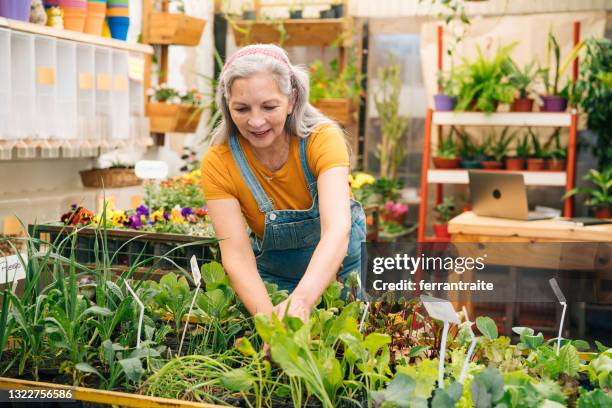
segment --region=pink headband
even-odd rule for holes
[[[266,49],[253,47],[239,51],[230,57],[226,63],[224,69],[224,71],[230,67],[236,60],[245,56],[258,54],[267,56],[272,58],[282,63],[286,66],[291,70],[291,68],[288,62],[277,54]]]

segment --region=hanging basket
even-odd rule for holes
[[[193,17],[183,14],[163,12],[155,12],[150,14],[149,26],[146,38],[146,42],[150,44],[180,45],[191,46],[197,46],[200,41],[206,20]]]
[[[345,98],[327,98],[325,99],[321,99],[314,103],[314,106],[327,116],[335,120],[342,125],[350,124],[354,122],[354,107],[351,99]]]
[[[150,132],[159,133],[177,132],[182,133],[194,133],[197,129],[202,111],[193,105],[158,103],[149,103],[147,107],[147,115],[150,119]]]
[[[143,181],[135,175],[134,169],[124,168],[111,168],[107,169],[96,169],[81,171],[80,174],[83,186],[85,187],[100,188],[112,188],[132,186],[140,185]]]

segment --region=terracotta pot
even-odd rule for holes
[[[505,165],[507,170],[518,171],[520,171],[525,169],[525,159],[518,157],[509,157],[505,159]]]
[[[500,161],[492,161],[486,160],[482,162],[482,165],[484,169],[493,170],[499,170],[503,168],[503,163]]]
[[[607,219],[612,218],[612,209],[609,207],[600,207],[598,208],[593,208],[593,216],[596,218],[603,219]]]
[[[450,238],[450,236],[448,230],[448,224],[433,224],[434,235],[438,238]]]
[[[528,159],[527,160],[527,170],[530,171],[541,171],[545,169],[545,161],[544,159],[534,158],[530,158]]]
[[[459,158],[455,158],[451,159],[438,157],[433,157],[433,161],[434,165],[436,168],[445,169],[449,169],[458,168],[460,163],[460,159]]]
[[[547,159],[546,162],[546,168],[551,171],[565,171],[566,165],[566,160],[564,159]]]
[[[511,111],[514,112],[532,112],[533,108],[533,99],[527,98],[520,98],[514,100],[511,106]]]

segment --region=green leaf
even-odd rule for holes
[[[497,326],[493,319],[489,317],[485,316],[481,316],[476,319],[476,325],[479,331],[486,337],[490,340],[494,340],[498,337],[498,333]]]
[[[440,388],[436,389],[434,397],[432,401],[432,408],[454,408],[461,397],[463,390],[463,386],[459,383],[456,382],[451,384],[447,387],[443,389]]]
[[[602,353],[608,350],[609,348],[602,343],[596,340],[595,339],[595,344],[598,350],[598,352]]]
[[[378,333],[374,332],[369,334],[365,339],[363,343],[364,347],[369,351],[371,357],[375,356],[376,354],[382,347],[391,342],[391,338],[388,334]]]
[[[580,366],[580,362],[577,350],[573,345],[567,344],[560,349],[559,357],[560,371],[572,377],[575,377]]]
[[[118,285],[114,282],[109,280],[110,281],[106,281],[106,285],[108,288],[120,301],[124,299],[124,296],[121,290]]]
[[[537,336],[529,335],[524,335],[526,334],[521,335],[521,341],[530,349],[534,350],[538,348],[539,346],[543,344],[544,340],[543,334],[539,333]]]
[[[587,341],[583,340],[574,340],[570,343],[578,350],[581,350],[586,351],[590,349],[590,345]]]
[[[99,371],[95,368],[89,364],[84,362],[82,362],[77,364],[76,363],[75,367],[77,370],[82,372],[95,374],[101,378],[103,378],[103,377]]]
[[[112,311],[105,307],[96,306],[92,306],[90,307],[84,311],[83,316],[90,314],[101,316],[109,316],[114,315]]]
[[[142,362],[137,358],[129,358],[123,359],[118,361],[123,371],[128,379],[134,383],[138,382],[144,373],[144,370],[142,366]]]
[[[408,356],[409,357],[411,358],[416,357],[422,353],[422,352],[426,351],[432,347],[430,346],[423,345],[419,345],[411,348],[409,353]]]
[[[513,327],[512,330],[515,333],[519,335],[519,336],[524,334],[527,335],[532,335],[535,333],[534,330],[528,327]]]
[[[207,286],[216,283],[221,283],[226,279],[226,274],[221,264],[215,261],[202,265],[201,269],[202,277]]]
[[[198,298],[198,306],[206,313],[211,316],[218,317],[220,316],[227,305],[226,299],[222,290],[220,289],[214,289],[203,293]]]
[[[600,389],[596,389],[592,391],[587,391],[581,387],[580,392],[580,396],[577,402],[577,408],[593,408],[608,407],[612,406],[612,395],[608,394]]]
[[[399,366],[397,368],[397,372],[405,374],[415,379],[416,385],[415,396],[425,399],[428,399],[434,389],[438,375],[438,359],[428,360],[430,359],[425,359],[417,365]]]
[[[256,379],[243,368],[238,368],[224,373],[219,377],[220,383],[223,387],[231,391],[240,392],[248,390],[252,387]]]
[[[401,407],[409,407],[409,401],[411,400],[416,384],[415,380],[411,377],[402,373],[398,373],[383,391],[372,391],[372,397],[378,406],[380,406],[384,403],[394,404],[394,406]]]
[[[476,408],[480,408],[489,407],[503,398],[504,394],[504,379],[497,369],[489,367],[474,377],[470,387],[473,402]]]
[[[236,349],[246,356],[253,356],[257,353],[256,352],[248,338],[244,337],[238,338],[235,344]]]

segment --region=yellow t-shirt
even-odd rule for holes
[[[242,176],[234,159],[228,142],[211,147],[206,153],[203,159],[201,184],[206,200],[236,198],[240,203],[243,215],[250,228],[261,238],[264,230],[264,216],[260,211],[254,198]],[[252,171],[267,195],[271,199],[276,210],[292,209],[299,210],[311,208],[312,201],[303,172],[299,156],[299,141],[297,137],[291,137],[290,152],[287,162],[276,172],[272,172],[257,160],[244,137],[239,137],[239,141]],[[325,125],[313,130],[307,141],[306,155],[308,165],[315,178],[328,169],[340,166],[349,166],[349,155],[341,130],[334,125]],[[265,177],[273,176],[272,180],[268,182]]]

